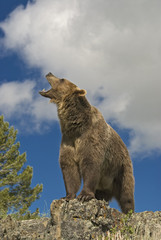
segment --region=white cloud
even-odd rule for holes
[[[0,110],[6,114],[8,116],[12,115],[13,113],[16,114],[18,113],[16,112],[23,112],[27,110],[29,104],[31,104],[32,100],[32,91],[35,84],[32,82],[27,80],[22,83],[18,82],[12,82],[4,83],[1,85],[0,86],[0,94],[1,98],[0,105]]]
[[[21,117],[24,116],[26,117],[26,124],[27,126],[27,122],[34,123],[35,123],[34,129],[39,131],[40,124],[42,121],[47,120],[54,120],[56,116],[56,114],[52,104],[48,105],[44,98],[38,96],[34,97],[35,90],[34,89],[35,85],[35,81],[27,80],[23,82],[15,82],[17,81],[4,83],[0,86],[0,94],[1,98],[0,105],[0,112],[4,114],[8,119],[12,117],[16,118],[20,120],[19,124],[23,126],[24,124],[24,117],[21,121]]]
[[[161,1],[157,0],[153,1],[149,0],[131,1],[89,0],[84,1],[72,0],[64,0],[60,1],[56,0],[40,0],[26,6],[25,10],[22,6],[14,10],[6,20],[0,24],[5,34],[4,43],[5,48],[19,52],[29,65],[40,67],[45,74],[50,71],[59,76],[66,77],[88,91],[88,96],[92,104],[96,104],[100,108],[107,120],[114,118],[121,127],[132,129],[133,133],[131,140],[131,152],[155,149],[161,149],[161,113],[160,109],[161,97],[160,91],[161,87],[161,31],[160,27],[161,17],[160,11],[161,7]],[[46,118],[39,108],[39,102],[35,101],[31,108],[35,110],[35,119],[51,119],[51,115],[46,113]],[[97,101],[101,97],[103,97],[101,102]]]

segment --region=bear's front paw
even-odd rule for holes
[[[90,192],[87,192],[83,190],[78,196],[77,199],[80,201],[85,202],[83,201],[88,201],[95,198],[95,197],[94,193]]]

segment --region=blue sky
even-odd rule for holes
[[[49,71],[60,77],[65,77],[87,91],[87,97],[91,104],[99,108],[107,121],[120,135],[128,147],[133,162],[135,179],[135,203],[137,212],[148,210],[153,211],[161,210],[161,113],[160,109],[161,99],[161,31],[160,26],[161,18],[160,14],[161,4],[159,0],[132,1],[126,0],[122,2],[118,1],[103,0],[99,1],[95,0],[80,1],[76,0],[45,0],[34,1],[20,0],[0,0],[0,93],[1,97],[0,106],[0,114],[4,115],[5,120],[18,129],[18,140],[21,144],[20,153],[27,152],[27,165],[31,165],[34,170],[32,186],[43,182],[44,189],[40,199],[32,204],[31,211],[39,206],[41,212],[48,210],[52,200],[65,196],[65,190],[62,176],[58,161],[61,136],[55,104],[48,104],[48,100],[41,97],[37,92],[44,88],[48,89],[48,84],[44,77]],[[118,208],[114,200],[109,206]]]

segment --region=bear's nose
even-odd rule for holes
[[[54,75],[50,72],[45,76],[52,76]]]

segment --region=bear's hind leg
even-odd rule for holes
[[[127,197],[125,194],[125,196],[121,198],[119,202],[120,202],[121,209],[123,213],[127,214],[131,209],[133,213],[134,211],[134,200],[131,196]]]
[[[121,178],[117,180],[117,185],[115,182],[114,191],[114,195],[120,206],[123,213],[127,214],[131,209],[133,213],[134,211],[134,181],[133,174],[128,171],[124,171],[122,176]]]

